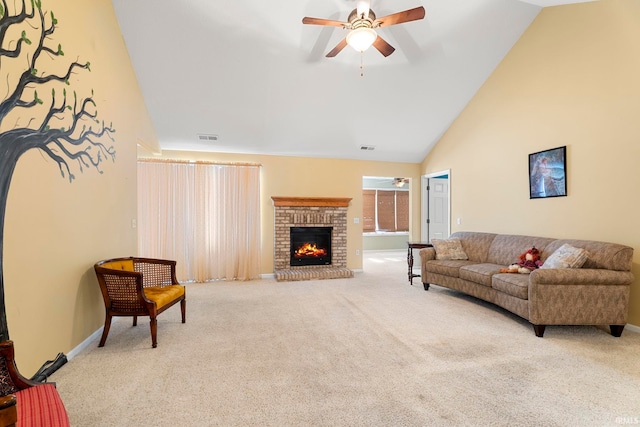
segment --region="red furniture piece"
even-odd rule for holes
[[[0,427],[65,427],[70,425],[67,413],[63,403],[57,391],[54,383],[41,383],[32,381],[22,376],[17,369],[14,358],[14,351],[13,342],[8,340],[0,343]]]

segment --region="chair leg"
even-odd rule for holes
[[[137,316],[133,316],[133,326],[137,326]]]
[[[182,299],[180,303],[182,320],[182,324],[186,322],[186,299]]]
[[[105,324],[103,330],[102,336],[99,345],[99,347],[103,347],[105,344],[110,328],[111,324],[112,316],[107,313],[105,319]]]
[[[157,321],[155,317],[151,316],[150,317],[150,325],[152,341],[152,347],[155,348],[157,347]]]

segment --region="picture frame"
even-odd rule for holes
[[[555,148],[529,154],[529,185],[530,199],[557,197],[567,196],[566,161],[566,146]]]

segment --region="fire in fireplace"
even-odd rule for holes
[[[290,227],[290,249],[291,253],[290,264],[292,266],[323,265],[331,265],[331,240],[333,227]]]

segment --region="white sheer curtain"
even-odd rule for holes
[[[138,161],[138,238],[139,256],[176,259],[178,280],[200,282],[223,279],[250,280],[260,275],[260,204],[259,195],[260,167],[256,165],[223,165],[202,163]]]

